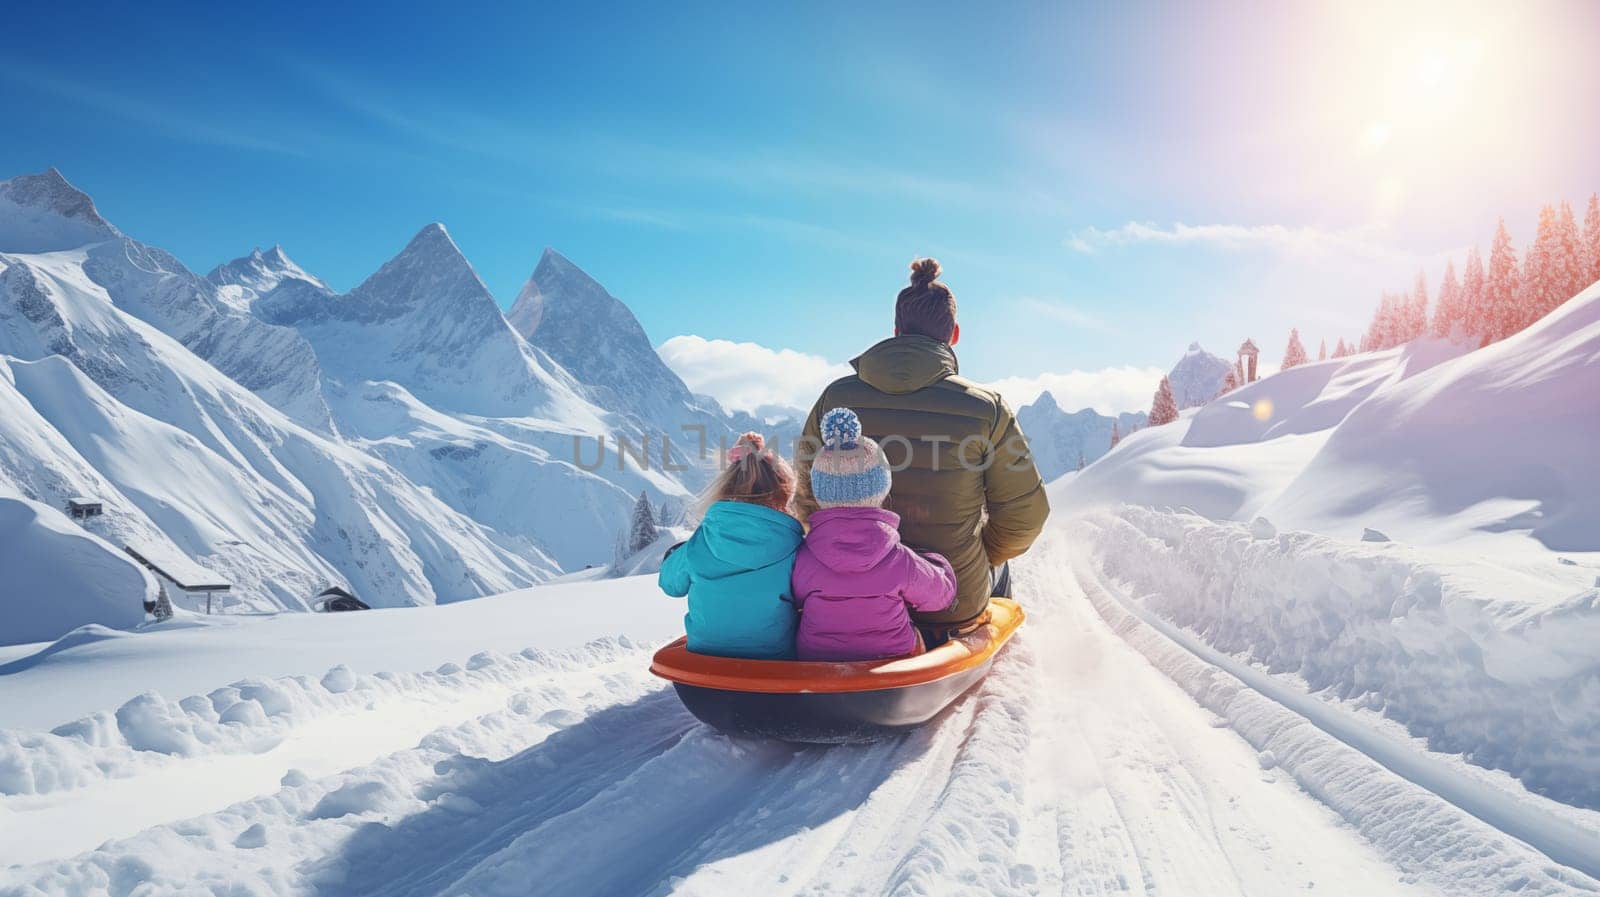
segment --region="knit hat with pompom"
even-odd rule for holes
[[[810,472],[810,480],[813,496],[820,507],[880,507],[890,490],[892,480],[890,468],[879,445],[871,439],[863,436],[858,416],[850,409],[841,407],[832,409],[822,416],[820,426],[822,445],[813,462]]]

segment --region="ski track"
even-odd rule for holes
[[[78,855],[0,869],[0,895],[188,893],[411,897],[430,895],[880,895],[1278,895],[1312,890],[1376,895],[1470,893],[1488,877],[1453,888],[1448,879],[1419,873],[1363,838],[1361,825],[1314,799],[1158,669],[1084,598],[1066,539],[1050,533],[1015,572],[1031,619],[982,684],[924,729],[877,744],[825,747],[730,739],[700,726],[644,668],[643,651],[597,656],[592,667],[545,670],[514,683],[494,682],[505,705],[444,727],[368,764],[314,778],[286,768],[280,788],[193,818],[166,820]],[[123,778],[51,795],[92,808]],[[205,760],[165,758],[157,772]],[[1586,880],[1572,872],[1566,880],[1584,894]]]

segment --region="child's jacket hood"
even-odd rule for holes
[[[875,567],[900,544],[898,515],[887,510],[875,508],[843,507],[820,510],[810,517],[811,530],[806,540],[807,547],[816,560],[831,570],[842,573],[862,573]]]
[[[691,554],[694,565],[705,578],[717,578],[763,568],[792,558],[804,529],[794,517],[761,505],[731,501],[719,501],[710,506],[694,536],[685,547]]]

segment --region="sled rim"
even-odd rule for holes
[[[684,636],[657,650],[650,667],[652,674],[674,683],[716,690],[765,694],[831,694],[887,690],[932,683],[988,664],[1024,621],[1025,613],[1015,601],[996,597],[989,602],[990,621],[974,632],[919,655],[894,659],[851,662],[774,661],[710,656],[688,652]]]

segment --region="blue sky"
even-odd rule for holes
[[[274,242],[339,289],[355,286],[429,221],[443,221],[495,294],[508,305],[546,244],[557,247],[631,305],[656,344],[678,337],[674,359],[692,380],[735,373],[753,397],[811,387],[778,367],[821,375],[886,333],[909,259],[936,254],[962,306],[964,371],[1026,395],[1049,383],[1103,409],[1147,404],[1149,370],[1169,367],[1192,339],[1225,351],[1250,334],[1274,356],[1295,325],[1311,340],[1358,334],[1381,288],[1406,285],[1420,266],[1435,280],[1447,256],[1489,236],[1502,213],[1523,245],[1541,202],[1584,199],[1600,185],[1593,135],[1600,132],[1600,57],[1582,36],[1600,34],[1600,4],[1228,4],[876,5],[818,4],[759,10],[660,4],[508,10],[462,4],[319,7],[29,5],[7,13],[14,39],[0,62],[7,137],[0,141],[0,177],[56,165],[129,234],[168,249],[198,270]]]

